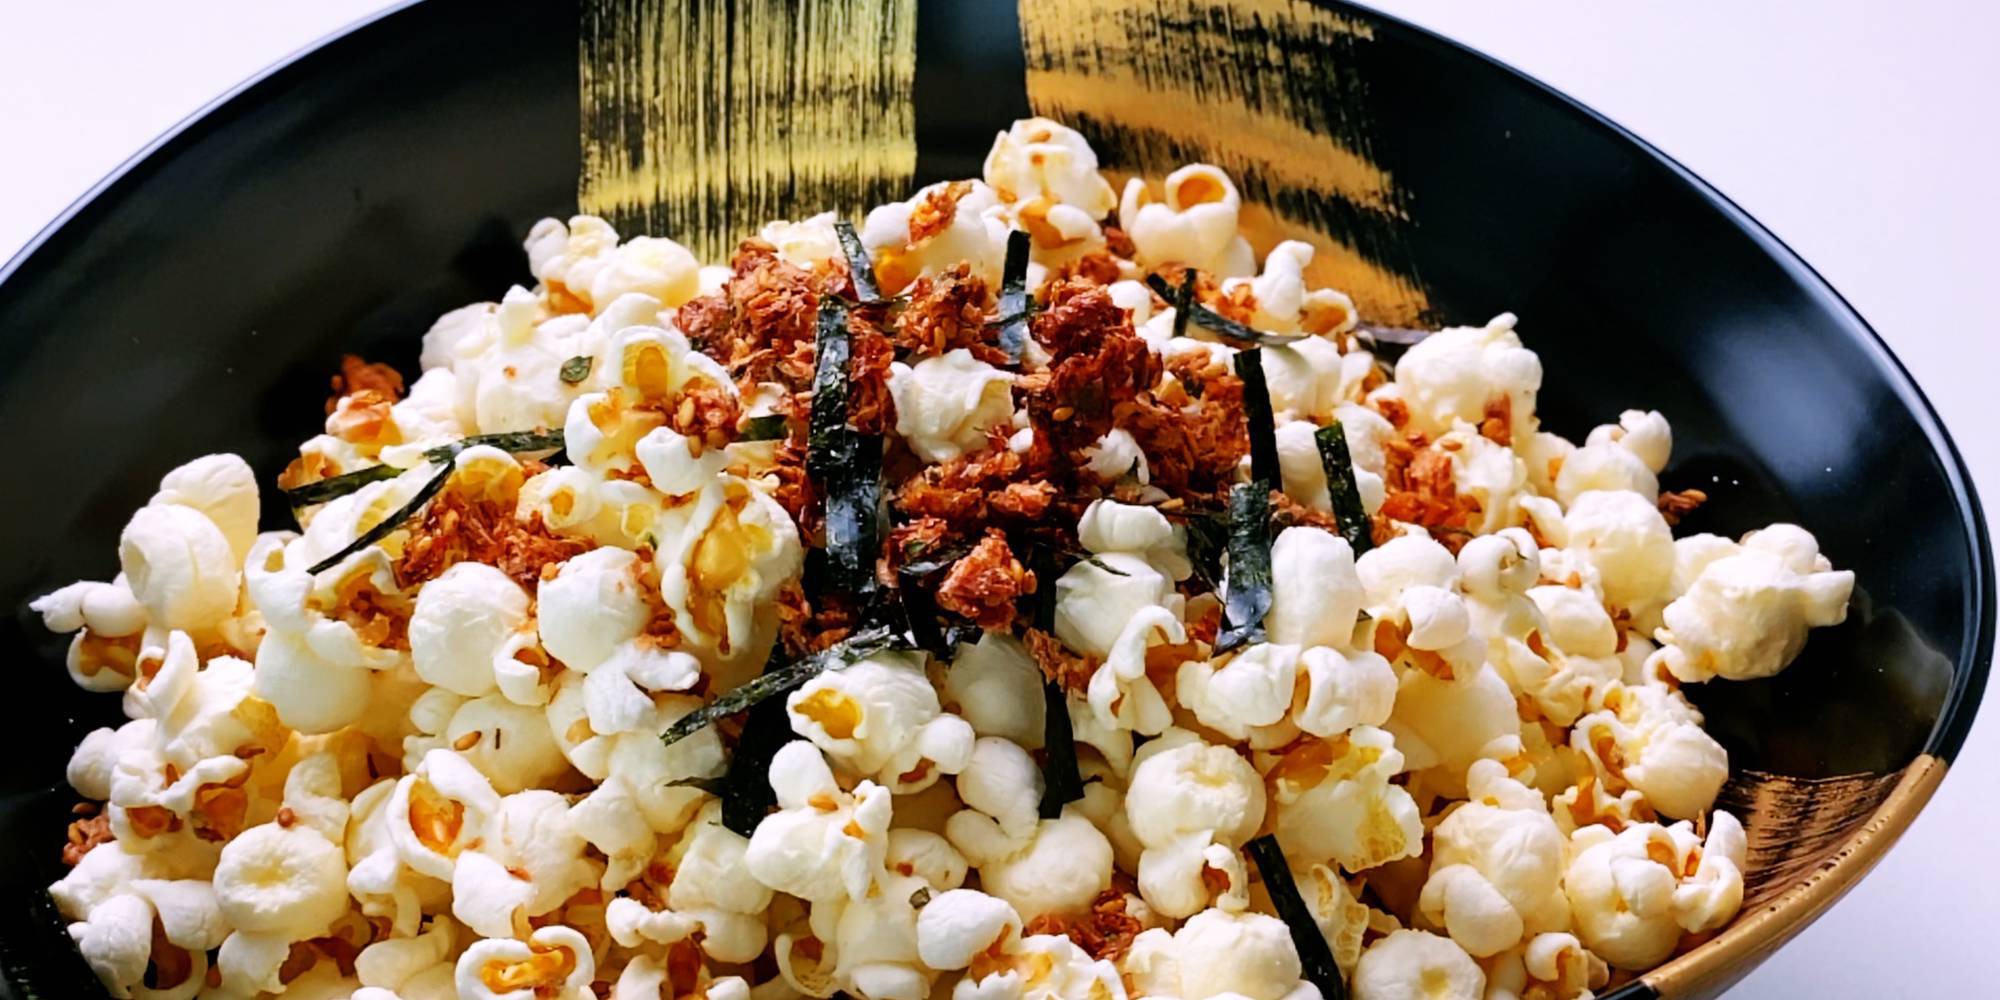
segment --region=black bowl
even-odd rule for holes
[[[1707,996],[1734,981],[1860,877],[1928,797],[1966,734],[1986,676],[1994,629],[1993,562],[1971,481],[1935,413],[1866,324],[1800,260],[1712,189],[1631,135],[1511,69],[1389,18],[1345,6],[1255,3],[1124,5],[1084,18],[1075,3],[1030,1],[1026,32],[1012,4],[925,3],[917,28],[916,181],[975,174],[993,132],[1034,105],[1084,126],[1112,168],[1151,174],[1198,155],[1233,166],[1269,229],[1342,248],[1339,273],[1377,320],[1476,323],[1511,309],[1547,367],[1542,414],[1549,427],[1574,437],[1628,405],[1664,410],[1678,437],[1665,488],[1700,487],[1714,498],[1682,530],[1734,534],[1779,518],[1810,526],[1835,564],[1857,571],[1856,603],[1846,625],[1816,634],[1799,662],[1779,678],[1694,691],[1739,773],[1724,798],[1747,818],[1753,841],[1751,900],[1736,927],[1614,995]],[[179,460],[213,450],[242,453],[269,481],[317,424],[327,376],[347,350],[413,367],[419,335],[440,312],[529,280],[517,242],[531,222],[578,206],[578,12],[566,5],[433,0],[370,21],[263,75],[157,142],[79,203],[0,273],[0,421],[21,463],[0,485],[1,595],[16,609],[0,642],[25,654],[14,673],[28,711],[0,786],[0,826],[11,862],[0,871],[0,995],[77,998],[98,993],[46,899],[69,801],[62,763],[81,734],[116,717],[116,699],[78,693],[63,676],[61,646],[24,610],[27,599],[72,580],[110,575],[121,524]],[[1074,38],[1141,31],[1168,40],[1176,72],[1148,77]],[[286,514],[267,496],[267,524]]]

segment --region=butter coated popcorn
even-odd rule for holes
[[[82,688],[118,692],[123,720],[93,720],[64,770],[80,805],[50,895],[85,963],[117,997],[336,1000],[725,1000],[845,994],[860,1000],[1310,1000],[1331,987],[1292,944],[1318,932],[1359,1000],[1579,1000],[1700,944],[1742,909],[1750,837],[1716,802],[1730,762],[1681,684],[1770,677],[1844,614],[1854,584],[1804,528],[1779,523],[1736,539],[1674,533],[1703,493],[1685,488],[1666,415],[1629,409],[1594,427],[1542,427],[1543,364],[1508,313],[1483,325],[1389,338],[1326,275],[1325,244],[1276,238],[1228,171],[1196,162],[1159,179],[1102,173],[1089,130],[1033,117],[998,133],[977,179],[941,181],[864,213],[853,233],[834,211],[753,227],[724,263],[590,216],[538,221],[523,242],[533,282],[441,316],[422,337],[419,373],[345,358],[320,426],[273,483],[297,524],[259,533],[266,468],[214,454],[167,471],[93,578],[53,590],[29,606],[68,641],[64,668]],[[1307,914],[1285,907],[1249,856],[1289,867]],[[1251,407],[1243,375],[1258,358],[1271,411]],[[1216,316],[1267,334],[1254,354]]]

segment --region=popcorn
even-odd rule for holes
[[[341,848],[307,825],[275,822],[252,827],[225,844],[214,875],[214,894],[223,918],[239,933],[274,935],[293,942],[321,935],[347,908],[346,863]]]
[[[1294,868],[1295,882],[1317,925],[1326,940],[1341,974],[1351,981],[1363,949],[1364,936],[1370,926],[1372,910],[1357,898],[1356,892],[1340,876],[1336,870],[1324,864],[1312,864],[1300,878]]]
[[[1137,441],[1128,430],[1114,427],[1084,449],[1085,469],[1103,483],[1115,484],[1128,478],[1143,486],[1150,482],[1150,469],[1145,455]]]
[[[751,875],[766,886],[816,903],[865,896],[883,866],[891,804],[890,791],[864,779],[851,793],[841,790],[817,748],[808,743],[793,742],[781,748],[773,760],[769,774],[781,810],[758,823],[743,860]]]
[[[1470,801],[1445,817],[1434,830],[1431,870],[1419,904],[1428,921],[1447,930],[1453,940],[1473,956],[1486,957],[1516,946],[1527,936],[1566,929],[1570,920],[1561,882],[1567,844],[1538,793],[1508,776],[1506,768],[1494,760],[1475,761],[1466,779]]]
[[[1331,499],[1316,436],[1318,428],[1312,423],[1301,420],[1281,421],[1275,432],[1279,460],[1281,484],[1287,495],[1302,505],[1321,512],[1331,512]],[[1380,508],[1386,497],[1385,487],[1380,473],[1364,467],[1355,452],[1358,438],[1369,432],[1358,423],[1343,415],[1343,435],[1349,442],[1357,486],[1364,512],[1372,514]],[[1358,410],[1372,415],[1372,411]]]
[[[1571,934],[1550,932],[1538,935],[1522,947],[1496,956],[1486,963],[1488,982],[1486,1000],[1523,1000],[1531,996],[1587,998],[1609,982],[1609,970],[1604,961],[1590,952]]]
[[[1281,530],[1272,546],[1272,605],[1263,623],[1271,642],[1307,647],[1350,647],[1355,620],[1365,596],[1348,542],[1318,528],[1294,527]]]
[[[1240,895],[1247,883],[1236,848],[1256,834],[1264,819],[1266,804],[1264,784],[1255,770],[1230,748],[1206,744],[1189,734],[1138,761],[1133,770],[1126,793],[1126,817],[1143,850],[1139,863],[1139,890],[1150,906],[1168,917],[1187,917],[1209,903],[1202,870],[1213,866],[1228,876],[1229,891],[1239,896],[1238,908],[1248,901]]]
[[[1450,458],[1455,490],[1459,495],[1472,498],[1477,504],[1478,514],[1467,526],[1476,533],[1486,534],[1517,524],[1521,519],[1518,507],[1520,500],[1529,493],[1528,468],[1512,448],[1497,443],[1469,428],[1462,426],[1440,437],[1436,445]]]
[[[1629,492],[1592,490],[1579,494],[1569,506],[1564,519],[1569,541],[1563,546],[1597,571],[1605,600],[1620,608],[1641,609],[1652,603],[1671,580],[1674,567],[1674,545],[1670,530],[1651,498]]]
[[[1390,613],[1401,605],[1404,593],[1412,587],[1425,586],[1448,590],[1454,587],[1458,579],[1458,564],[1450,552],[1423,533],[1401,535],[1371,549],[1355,561],[1355,570],[1364,592],[1367,612],[1378,617]]]
[[[1636,456],[1650,472],[1657,474],[1663,470],[1670,457],[1673,439],[1670,425],[1663,415],[1656,411],[1625,410],[1621,414],[1617,425],[1603,425],[1593,428],[1586,439],[1586,445],[1615,444]]]
[[[633,957],[621,971],[617,981],[612,987],[609,1000],[653,1000],[670,995],[676,988],[670,980],[670,972],[667,966],[651,955],[641,954]],[[706,968],[699,968],[695,992],[685,995],[703,1000],[750,1000],[753,991],[740,976],[713,977]]]
[[[998,287],[1004,256],[1005,224],[996,220],[990,227],[984,213],[1000,204],[995,191],[982,182],[939,182],[919,190],[910,200],[878,206],[868,212],[858,233],[874,264],[877,282],[886,295],[899,293],[919,276],[930,276],[963,263],[991,286]]]
[[[1163,514],[1151,507],[1101,499],[1093,501],[1085,509],[1077,528],[1079,544],[1094,554],[1124,553],[1141,557],[1160,572],[1177,581],[1186,579],[1193,571],[1187,557],[1185,532],[1176,530]]]
[[[455,413],[463,430],[488,433],[558,426],[577,389],[559,378],[560,367],[578,348],[574,335],[564,336],[559,325],[538,323],[539,302],[534,294],[517,286],[509,289],[498,305],[459,332],[449,349],[456,398]]]
[[[1395,735],[1395,745],[1408,757],[1410,770],[1438,770],[1438,789],[1454,797],[1467,769],[1478,759],[1506,760],[1522,752],[1521,727],[1514,696],[1506,681],[1490,666],[1484,666],[1468,677],[1452,681],[1439,680],[1418,669],[1403,672],[1387,729]]]
[[[1572,835],[1571,859],[1564,876],[1564,890],[1570,902],[1577,938],[1614,968],[1645,970],[1670,955],[1683,931],[1674,917],[1674,895],[1678,881],[1676,869],[1654,858],[1656,853],[1678,866],[1678,854],[1672,833],[1654,824],[1636,824],[1616,834],[1601,826],[1583,827]]]
[[[1478,426],[1494,412],[1500,415],[1517,441],[1534,432],[1536,400],[1543,373],[1538,356],[1522,346],[1512,314],[1501,314],[1483,327],[1452,327],[1427,336],[1407,350],[1395,367],[1395,384],[1410,413],[1413,428],[1435,436],[1451,430],[1456,421]]]
[[[959,643],[954,660],[945,674],[943,695],[948,709],[965,720],[979,737],[998,737],[1030,749],[1041,746],[1045,724],[1045,700],[1042,695],[1043,677],[1021,641],[997,632],[983,631],[975,644]]]
[[[488,939],[475,942],[455,961],[454,985],[460,998],[467,1000],[595,1000],[590,985],[596,974],[595,959],[587,938],[571,927],[550,924],[536,929],[524,939]]]
[[[1450,939],[1421,931],[1397,930],[1377,941],[1363,953],[1350,985],[1356,1000],[1482,1000],[1486,996],[1487,978],[1477,963]]]
[[[980,958],[978,967],[954,989],[954,996],[966,1000],[984,1000],[988,998],[1020,998],[1024,1000],[1060,1000],[1072,997],[1101,998],[1105,1000],[1124,1000],[1127,996],[1116,966],[1109,960],[1095,959],[1062,935],[1035,935],[1020,939],[998,958]]]
[[[165,475],[149,505],[180,505],[201,513],[219,529],[228,541],[236,561],[244,558],[257,534],[257,523],[260,509],[258,489],[254,472],[242,458],[232,453],[203,456],[180,466]]]
[[[1222,277],[1247,275],[1254,269],[1254,258],[1247,242],[1237,231],[1242,198],[1232,180],[1219,168],[1206,164],[1189,164],[1171,173],[1165,178],[1163,199],[1156,202],[1147,183],[1137,177],[1127,182],[1119,203],[1119,224],[1133,242],[1137,264],[1148,271],[1171,263],[1194,267]]]
[[[1308,862],[1335,860],[1344,871],[1357,872],[1422,852],[1423,830],[1416,804],[1406,789],[1389,781],[1404,769],[1404,757],[1387,731],[1370,726],[1359,726],[1330,740],[1307,740],[1271,760],[1266,769],[1273,805],[1272,829],[1290,856]]]
[[[120,536],[119,559],[124,578],[138,603],[146,609],[148,621],[161,627],[197,632],[215,628],[235,610],[241,578],[229,538],[215,522],[196,508],[170,503],[144,506],[132,516]]]
[[[1141,995],[1152,997],[1242,997],[1246,1000],[1302,1000],[1319,996],[1316,989],[1301,982],[1302,966],[1286,925],[1277,918],[1257,913],[1228,913],[1211,909],[1196,914],[1174,934],[1158,928],[1143,931],[1134,941],[1123,966]]]
[[[1098,172],[1097,156],[1080,133],[1056,122],[1040,117],[1014,121],[1008,130],[997,135],[982,168],[983,178],[1001,202],[1018,206],[1015,211],[1024,215],[1039,202],[1046,214],[1054,217],[1057,206],[1073,210],[1092,224],[1111,213],[1118,203],[1109,183]]]
[[[704,933],[702,948],[710,957],[723,962],[751,962],[764,952],[768,940],[763,915],[771,904],[772,892],[752,877],[747,867],[748,840],[720,824],[720,803],[711,801],[690,825],[667,858],[675,867],[666,900],[674,912],[688,916]],[[897,839],[891,834],[889,851],[893,854]]]
[[[432,970],[443,966],[448,974],[456,936],[452,921],[440,919],[433,921],[422,933],[407,937],[394,937],[376,941],[364,947],[354,959],[355,975],[366,987],[386,990],[402,990],[419,976],[436,975]]]
[[[580,554],[562,563],[555,577],[541,581],[537,594],[537,625],[543,649],[571,669],[587,674],[610,657],[619,643],[637,636],[651,616],[638,575],[642,564],[630,550],[606,547]]]
[[[988,737],[977,740],[967,765],[956,782],[957,793],[966,805],[992,816],[1007,837],[1021,839],[1033,836],[1039,823],[1038,809],[1043,787],[1042,777],[1033,759],[1020,746],[1003,739]]]
[[[758,238],[772,245],[778,257],[798,267],[809,269],[820,263],[844,258],[834,226],[836,215],[832,212],[823,212],[797,222],[778,220],[767,223],[759,230]]]
[[[1566,506],[1573,505],[1579,496],[1588,491],[1621,491],[1637,494],[1643,499],[1656,499],[1660,491],[1655,472],[1639,455],[1615,443],[1604,442],[1585,446],[1567,453],[1554,479],[1553,490],[1556,499]]]
[[[1714,813],[1692,874],[1684,876],[1674,891],[1673,906],[1677,922],[1689,933],[1698,934],[1719,930],[1732,920],[1742,905],[1744,888],[1744,871],[1747,866],[1747,839],[1740,822],[1731,813],[1718,811]],[[1681,863],[1684,872],[1687,861]]]
[[[1727,751],[1701,728],[1702,715],[1677,692],[1655,685],[1626,686],[1614,683],[1603,697],[1604,710],[1578,718],[1570,735],[1571,746],[1593,765],[1599,783],[1611,794],[1622,792],[1627,786],[1638,789],[1653,807],[1671,817],[1691,817],[1706,812],[1728,777]]]
[[[1176,697],[1203,725],[1235,740],[1249,739],[1252,730],[1272,726],[1284,720],[1291,705],[1298,672],[1299,649],[1294,646],[1258,643],[1233,656],[1219,657],[1211,663],[1192,659],[1181,663],[1176,674]]]
[[[1179,603],[1170,579],[1145,559],[1129,552],[1101,552],[1096,559],[1077,562],[1055,582],[1057,598],[1055,634],[1066,646],[1088,656],[1107,657],[1113,646],[1131,629],[1129,623],[1146,608],[1157,607],[1170,610]]]
[[[1023,923],[1014,909],[1003,900],[976,890],[953,889],[934,896],[919,912],[916,925],[919,954],[924,964],[937,970],[955,970],[965,968],[984,955],[1006,946],[1021,933]]]
[[[963,810],[952,817],[945,832],[951,843],[979,873],[983,890],[1006,901],[1030,920],[1045,914],[1067,915],[1086,911],[1094,899],[1111,885],[1114,864],[1112,847],[1102,832],[1074,809],[1066,809],[1061,818],[1038,821],[1025,839],[1008,835],[994,820],[975,810]]]
[[[781,585],[798,577],[805,559],[796,527],[784,509],[766,493],[735,477],[726,477],[705,486],[689,509],[685,526],[673,534],[663,533],[656,558],[662,594],[689,649],[710,659],[714,667],[761,665],[777,629],[774,599]]]
[[[899,793],[916,791],[934,782],[940,774],[955,774],[964,769],[973,754],[973,728],[961,718],[941,712],[936,693],[922,669],[919,656],[883,651],[840,669],[821,672],[787,697],[786,708],[793,731],[809,740],[845,771],[864,776]]]
[[[444,745],[453,747],[488,779],[499,794],[506,795],[549,782],[567,771],[566,762],[549,729],[545,713],[538,707],[517,704],[496,693],[461,703],[452,713],[443,733]]]
[[[598,883],[599,867],[585,856],[586,842],[571,825],[569,802],[553,791],[533,789],[501,797],[482,834],[479,847],[460,853],[452,872],[453,916],[484,937],[507,937],[530,918],[552,912],[578,891]]]
[[[496,674],[503,659],[512,661],[514,649],[507,649],[514,636],[532,628],[529,595],[497,568],[470,561],[454,564],[421,588],[407,629],[411,655],[417,674],[427,682],[469,697],[478,697],[496,690]]]
[[[418,873],[450,882],[457,857],[482,837],[488,821],[500,809],[500,797],[485,777],[457,752],[440,749],[429,751],[415,770],[399,779],[384,808],[388,836],[402,862]]]
[[[1663,612],[1664,626],[1654,633],[1662,644],[1653,661],[1683,681],[1704,681],[1717,676],[1735,680],[1769,677],[1779,672],[1800,653],[1810,628],[1836,625],[1844,621],[1854,582],[1852,571],[1833,571],[1811,534],[1793,525],[1779,524],[1747,535],[1736,546],[1707,535],[1676,542],[1677,551],[1698,547],[1704,558],[1684,591]]]
[[[892,363],[888,387],[894,401],[897,433],[927,462],[942,462],[985,447],[989,428],[1006,423],[1012,416],[1012,375],[974,359],[969,351],[961,347],[938,357],[925,358],[913,364]]]
[[[1255,307],[1248,324],[1257,329],[1280,333],[1307,332],[1320,335],[1342,333],[1352,329],[1357,321],[1357,313],[1349,296],[1332,289],[1306,289],[1303,270],[1313,261],[1314,249],[1309,243],[1286,239],[1273,247],[1266,257],[1262,273],[1253,279],[1232,278],[1223,282],[1221,289],[1225,297],[1236,294],[1238,288],[1247,288]]]
[[[1326,420],[1342,400],[1344,357],[1333,341],[1313,338],[1290,344],[1266,346],[1261,353],[1275,416],[1281,425]],[[1257,307],[1257,315],[1264,316],[1261,298]],[[1224,288],[1239,284],[1231,281]],[[1286,324],[1272,323],[1276,328]]]

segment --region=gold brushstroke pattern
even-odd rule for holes
[[[1075,126],[1089,137],[1108,168],[1154,178],[1195,160],[1217,164],[1235,176],[1247,200],[1264,208],[1245,212],[1244,229],[1260,254],[1282,239],[1303,239],[1319,250],[1308,278],[1348,291],[1366,319],[1395,326],[1424,322],[1429,304],[1399,239],[1408,222],[1407,196],[1375,162],[1361,100],[1367,86],[1353,68],[1352,52],[1373,40],[1368,24],[1298,0],[1020,0],[1030,102],[1036,112]]]
[[[581,133],[583,160],[578,199],[583,212],[601,215],[626,234],[649,233],[677,238],[707,262],[724,260],[749,226],[831,208],[851,215],[908,192],[917,162],[912,91],[916,67],[916,0],[584,0],[580,32]]]
[[[1718,808],[1743,808],[1750,841],[1750,868],[1760,869],[1760,857],[1779,874],[1758,879],[1737,920],[1706,944],[1644,975],[1642,979],[1665,1000],[1697,1000],[1715,997],[1816,918],[1878,863],[1933,795],[1947,770],[1944,761],[1925,753],[1898,773],[1807,781],[1758,774],[1718,802]],[[1782,851],[1778,842],[1796,836],[1812,843],[1799,852]]]

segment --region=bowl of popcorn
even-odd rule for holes
[[[1938,418],[1865,324],[1793,255],[1713,191],[1618,128],[1512,71],[1395,21],[1344,5],[798,4],[689,12],[665,4],[484,7],[440,0],[386,14],[276,68],[159,141],[0,271],[1,399],[26,471],[7,484],[9,640],[29,714],[7,770],[0,996],[422,1000],[851,998],[1526,1000],[1716,996],[1830,905],[1880,858],[1937,788],[1972,719],[1993,643],[1992,557],[1976,497]]]

